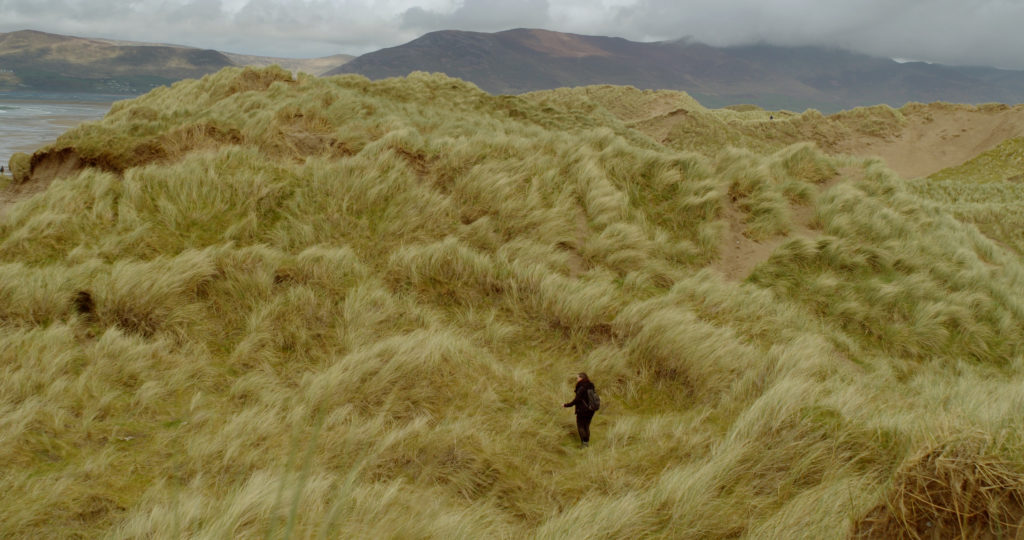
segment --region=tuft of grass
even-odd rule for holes
[[[23,152],[16,152],[10,157],[8,169],[15,184],[21,184],[26,182],[29,176],[31,161],[31,156]]]
[[[993,453],[993,442],[988,434],[981,434],[973,438],[948,440],[922,449],[906,461],[895,474],[885,503],[873,508],[857,522],[852,532],[853,537],[917,537],[928,535],[951,537],[987,533],[997,537],[1014,535],[1019,532],[1024,514],[1024,474],[1017,463]]]

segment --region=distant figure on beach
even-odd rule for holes
[[[581,447],[588,447],[590,436],[590,425],[593,418],[594,414],[599,407],[600,402],[597,396],[595,386],[589,379],[588,375],[581,371],[577,376],[575,388],[575,396],[573,400],[564,404],[564,407],[575,407],[575,411],[578,431],[581,441]]]

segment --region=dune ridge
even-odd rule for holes
[[[1024,519],[1024,261],[999,230],[984,231],[958,214],[968,197],[993,219],[1010,216],[1009,193],[964,180],[944,200],[935,185],[903,179],[878,159],[834,154],[797,135],[818,125],[823,140],[837,133],[896,134],[906,120],[889,108],[853,111],[833,125],[811,112],[768,120],[769,111],[700,111],[686,95],[604,87],[519,96],[493,96],[468,83],[432,73],[373,82],[361,76],[313,77],[277,69],[229,69],[115,104],[103,120],[73,129],[31,157],[12,188],[40,190],[10,203],[0,218],[0,502],[0,537],[461,537],[494,538],[635,537],[790,538],[1014,536]],[[589,371],[603,396],[590,449],[580,450],[565,403],[578,370]],[[657,138],[648,133],[644,109],[693,117]],[[753,267],[733,267],[728,255],[737,241],[769,245]],[[639,100],[601,104],[613,94]]]

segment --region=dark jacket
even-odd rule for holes
[[[568,407],[575,406],[575,414],[594,414],[586,405],[587,393],[587,389],[596,389],[593,383],[589,381],[578,381],[575,387],[575,398],[570,402],[564,404],[564,407]]]

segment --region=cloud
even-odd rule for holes
[[[956,64],[987,63],[1024,69],[1024,61],[1017,52],[1024,46],[1024,34],[1016,29],[1024,18],[1024,3],[998,0],[859,0],[844,2],[829,2],[798,0],[778,0],[771,2],[751,0],[689,0],[682,2],[670,0],[640,0],[617,9],[600,28],[605,31],[617,30],[636,39],[670,39],[687,36],[699,41],[720,46],[764,42],[782,45],[814,45],[835,46],[882,56],[901,56]]]
[[[457,29],[489,32],[518,27],[534,27],[585,34],[610,35],[644,42],[687,37],[716,46],[763,42],[785,45],[831,45],[882,56],[912,58],[953,64],[987,64],[1024,70],[1024,34],[1017,29],[1024,16],[1024,2],[1013,0],[853,0],[826,3],[820,0],[524,0],[516,3],[506,0],[129,0],[0,0],[0,32],[29,28],[79,36],[181,44],[234,52],[283,56],[319,56],[344,52],[356,54],[404,43],[432,30]]]
[[[444,0],[435,2],[354,0],[136,0],[129,2],[90,0],[0,0],[0,31],[31,29],[77,36],[178,44],[246,53],[286,56],[318,56],[345,52],[360,53],[410,40],[416,36],[399,28],[398,15],[412,5],[444,6]]]
[[[428,10],[418,6],[406,10],[401,16],[401,28],[423,32],[446,29],[455,29],[491,32],[520,27],[535,28],[546,28],[552,23],[549,15],[550,7],[548,0],[520,0],[516,2],[499,2],[492,0],[466,0],[463,4],[453,11],[447,13],[433,10]]]

